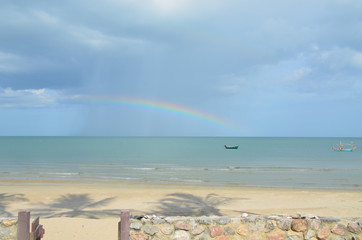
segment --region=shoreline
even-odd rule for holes
[[[226,188],[249,189],[265,189],[288,190],[288,189],[292,190],[331,191],[339,191],[343,192],[346,191],[357,192],[361,192],[362,189],[352,188],[325,187],[313,187],[279,186],[264,186],[242,185],[227,185],[219,184],[185,183],[163,182],[158,182],[124,181],[108,181],[86,180],[64,180],[42,179],[34,179],[12,178],[0,178],[0,186],[3,184],[21,184],[63,184],[65,185],[70,184],[93,185],[110,185],[114,184],[118,185],[147,186],[178,186],[183,187],[181,186],[212,188]]]
[[[101,239],[117,239],[117,233],[120,210],[129,209],[132,215],[185,216],[209,216],[216,215],[240,217],[244,213],[251,215],[280,215],[312,214],[321,217],[353,218],[362,216],[362,192],[349,190],[312,189],[266,188],[222,186],[167,184],[152,184],[121,182],[78,182],[60,181],[0,180],[0,216],[8,214],[16,216],[18,211],[30,209],[32,218],[40,216],[40,223],[44,225],[46,232],[44,239],[61,240],[66,236],[69,240]]]

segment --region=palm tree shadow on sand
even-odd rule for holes
[[[98,201],[93,200],[88,194],[67,194],[61,196],[52,203],[47,204],[43,203],[39,203],[40,208],[32,210],[38,215],[46,218],[63,217],[83,217],[92,219],[96,219],[107,216],[118,216],[120,211],[117,209],[97,209],[107,205],[116,198],[112,197],[103,199]]]
[[[234,198],[222,197],[216,194],[212,193],[203,198],[192,194],[182,193],[171,193],[173,194],[168,194],[165,198],[161,199],[157,204],[156,210],[152,213],[165,216],[211,216],[209,215],[222,216],[221,209],[218,208],[225,204],[233,201],[242,200],[248,200],[248,198]],[[242,211],[234,211],[240,213]]]
[[[26,201],[28,201],[28,199],[24,197],[24,194],[16,194],[0,193],[0,216],[12,217],[13,216],[12,213],[8,212],[7,209],[9,204],[13,202]]]

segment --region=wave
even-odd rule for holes
[[[289,187],[314,188],[362,189],[362,185],[360,184],[362,169],[359,168],[355,169],[348,168],[342,169],[338,168],[282,167],[265,166],[259,167],[223,166],[197,166],[193,167],[172,165],[159,167],[153,166],[124,166],[109,168],[96,169],[92,166],[88,169],[83,168],[75,169],[61,169],[47,168],[37,169],[33,168],[22,171],[18,169],[7,169],[0,172],[0,179],[24,179],[47,180],[75,181],[126,182],[157,183],[174,184],[195,184],[215,185],[234,186]]]
[[[78,176],[83,174],[83,172],[42,172],[39,174],[50,175],[58,175],[63,176],[61,175],[68,176]]]
[[[321,168],[301,167],[239,167],[230,166],[222,168],[223,170],[228,169],[231,171],[251,171],[249,170],[258,171],[317,171],[322,172],[341,171],[362,171],[362,169],[350,168]]]
[[[130,170],[145,171],[155,171],[160,169],[161,168],[151,167],[122,167],[119,169]]]
[[[78,168],[79,171],[67,171],[67,169],[59,169],[59,171],[53,168],[48,170],[49,169],[38,169],[41,171],[37,171],[36,169],[21,171],[17,169],[13,171],[9,170],[0,172],[0,175],[56,175],[73,176],[85,174],[94,174],[96,175],[101,173],[118,174],[144,172],[175,173],[179,172],[184,173],[197,174],[203,172],[203,173],[220,172],[237,172],[235,173],[244,172],[252,172],[256,173],[271,172],[327,172],[362,172],[362,169],[356,168],[312,168],[284,167],[244,167],[228,166],[216,167],[212,166],[202,167],[182,167],[173,166],[171,167],[129,167],[109,168],[105,169],[91,168]]]

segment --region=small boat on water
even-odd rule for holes
[[[225,148],[228,149],[238,149],[239,145],[231,146],[224,145]]]
[[[337,147],[333,147],[331,148],[335,151],[345,151],[350,152],[356,149],[355,145],[354,147],[352,142],[349,144],[342,144],[340,141],[339,145],[335,146]],[[346,146],[348,147],[345,147]]]

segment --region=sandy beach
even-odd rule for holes
[[[153,214],[165,216],[186,215],[190,216],[217,215],[239,216],[243,213],[267,215],[278,214],[312,214],[320,216],[347,217],[362,217],[362,191],[336,190],[304,189],[254,188],[217,186],[151,184],[129,183],[83,182],[75,182],[23,180],[0,180],[0,216],[15,215],[21,210],[30,210],[33,218],[39,216],[46,230],[45,239],[59,240],[64,238],[71,239],[117,239],[117,224],[119,220],[120,209],[130,209],[132,215],[140,215]]]

